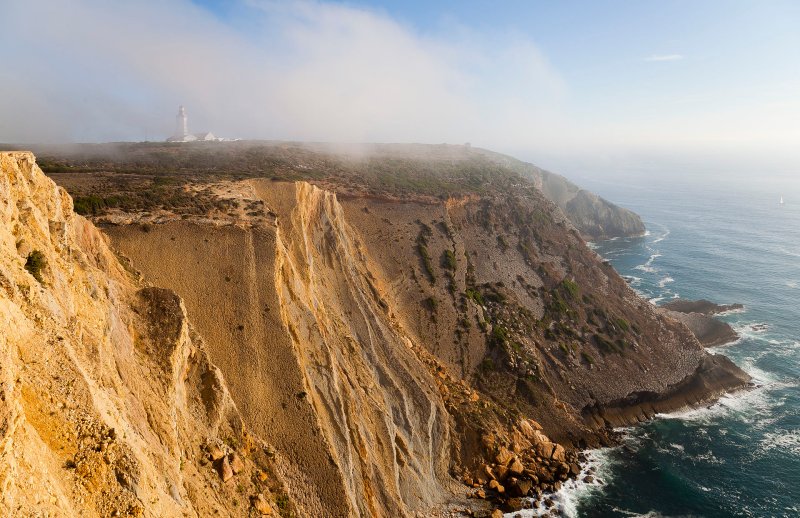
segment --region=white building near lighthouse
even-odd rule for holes
[[[194,134],[189,133],[188,128],[188,119],[186,113],[185,107],[181,105],[176,118],[176,127],[175,132],[171,137],[167,138],[167,142],[182,142],[205,141],[220,141],[224,139],[215,137],[211,132],[205,132]]]

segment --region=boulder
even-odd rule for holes
[[[499,493],[503,493],[506,491],[505,490],[504,486],[500,484],[497,480],[491,480],[489,483],[489,488],[494,490]]]
[[[239,455],[235,452],[228,455],[228,458],[233,474],[237,474],[244,469],[244,464]]]
[[[514,458],[508,468],[508,470],[512,475],[519,476],[524,473],[524,467],[522,463],[518,458]]]
[[[223,482],[226,482],[233,478],[234,474],[229,461],[227,457],[223,457],[221,460],[217,461],[216,466],[217,471],[219,475]]]
[[[513,453],[506,448],[505,447],[501,447],[498,453],[495,457],[497,464],[504,466],[508,465],[508,464],[514,457]]]
[[[508,488],[508,493],[513,496],[520,497],[526,497],[531,490],[533,486],[532,481],[524,479],[511,478],[507,484]]]
[[[254,509],[262,516],[269,516],[273,515],[273,511],[263,494],[259,494],[251,498],[251,503]]]

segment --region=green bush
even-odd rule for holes
[[[429,279],[432,284],[435,284],[436,278],[431,259],[430,255],[426,246],[420,241],[417,246],[417,250],[422,260],[423,265],[425,272]]]
[[[46,259],[43,253],[38,250],[33,250],[28,256],[25,264],[25,268],[39,283],[43,283],[42,271],[47,265]]]
[[[577,297],[579,289],[577,284],[573,281],[568,279],[564,279],[561,284],[565,292],[573,299]]]
[[[485,306],[485,302],[483,297],[481,293],[475,289],[471,288],[467,288],[465,292],[466,297],[472,300],[477,304],[481,306]]]
[[[443,267],[451,271],[456,271],[457,265],[456,257],[453,251],[448,249],[443,252],[442,258],[441,262]]]

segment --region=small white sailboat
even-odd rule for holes
[[[784,200],[782,196],[781,195],[779,203],[780,205],[784,205]]]

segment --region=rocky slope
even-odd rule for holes
[[[272,469],[267,446],[249,434],[217,368],[209,360],[203,341],[188,322],[183,302],[173,291],[145,286],[123,266],[109,248],[105,237],[89,222],[73,213],[71,198],[41,173],[30,153],[0,153],[0,513],[4,516],[188,516],[277,514],[285,496],[281,483]]]
[[[577,448],[614,441],[609,426],[634,423],[660,412],[708,400],[725,391],[746,386],[748,377],[723,356],[709,356],[686,327],[637,297],[611,267],[589,250],[568,218],[533,185],[508,177],[508,190],[464,188],[464,184],[488,172],[447,162],[443,180],[427,161],[404,160],[395,184],[427,178],[421,187],[377,191],[351,176],[324,176],[313,182],[258,178],[214,181],[202,187],[231,201],[224,216],[213,202],[204,213],[174,205],[159,206],[157,214],[117,209],[113,224],[103,228],[128,268],[140,270],[147,281],[169,289],[146,288],[111,254],[100,232],[72,212],[69,198],[42,177],[29,153],[4,157],[9,179],[5,245],[10,314],[21,313],[35,336],[46,336],[51,327],[67,339],[45,349],[65,352],[58,365],[75,365],[91,396],[70,405],[108,420],[104,409],[115,407],[114,435],[129,440],[138,468],[134,493],[143,513],[160,516],[201,515],[211,508],[232,516],[254,514],[257,505],[289,516],[430,516],[451,505],[486,510],[485,498],[508,510],[520,506],[519,497],[552,490],[579,471]],[[40,387],[72,379],[45,364],[32,376],[31,358],[13,358],[14,376]],[[76,484],[68,466],[54,462],[50,472],[32,472],[29,481],[46,476]],[[246,473],[239,484],[219,482],[236,453]],[[41,285],[24,267],[34,249],[45,254]],[[30,237],[23,222],[27,211],[39,212],[39,238]],[[32,307],[17,286],[24,280],[46,301]],[[29,346],[22,336],[2,344],[9,355]],[[54,194],[37,199],[17,176]],[[433,183],[449,185],[446,196],[432,196],[425,191]],[[58,426],[72,426],[73,417],[53,412]],[[58,245],[51,236],[63,227],[67,241]],[[127,472],[113,478],[125,490]],[[222,403],[207,404],[208,394],[217,394]],[[40,458],[31,448],[25,458]]]
[[[494,497],[551,489],[573,471],[575,447],[611,442],[607,427],[634,423],[660,412],[697,403],[747,384],[747,377],[725,358],[709,356],[684,325],[660,315],[654,307],[638,298],[612,269],[588,249],[568,219],[533,186],[520,187],[507,195],[483,194],[447,198],[380,196],[346,188],[338,195],[305,182],[254,179],[228,184],[245,206],[258,207],[261,215],[234,225],[177,217],[142,229],[137,223],[106,228],[116,246],[151,280],[180,292],[203,335],[214,336],[211,357],[220,365],[249,424],[279,448],[311,440],[248,413],[248,403],[267,406],[264,414],[285,416],[287,422],[298,422],[302,407],[291,394],[301,391],[334,461],[330,475],[304,466],[297,456],[298,475],[315,481],[315,487],[336,487],[333,500],[321,500],[324,509],[338,501],[340,512],[377,513],[386,505],[411,512],[449,497],[454,477]],[[303,382],[272,403],[264,395],[282,387],[256,387],[251,380],[294,379],[294,371]],[[488,484],[493,481],[522,489],[502,493]],[[291,350],[296,361],[273,360]],[[567,447],[560,454],[547,436]],[[273,334],[250,334],[263,326]],[[366,400],[356,387],[369,387]],[[346,401],[358,401],[356,414]],[[335,190],[330,179],[319,183]]]

